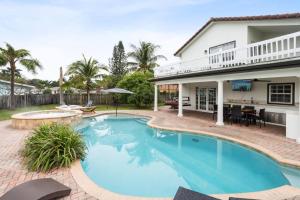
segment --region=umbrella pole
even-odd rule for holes
[[[116,97],[116,118],[117,116],[118,104],[118,99]]]

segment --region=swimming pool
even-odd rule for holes
[[[149,197],[173,197],[179,185],[200,192],[208,194],[235,193],[261,191],[285,185],[299,185],[300,175],[299,170],[280,166],[277,162],[264,155],[234,143],[212,137],[187,133],[179,133],[168,131],[157,130],[147,126],[147,119],[139,117],[127,115],[119,115],[117,118],[113,115],[106,115],[88,119],[87,126],[79,130],[84,136],[88,149],[88,153],[86,159],[80,162],[84,171],[91,180],[101,187],[116,193],[127,195]]]

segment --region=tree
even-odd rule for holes
[[[10,108],[13,109],[15,108],[14,88],[15,86],[15,74],[18,69],[17,68],[17,64],[19,64],[25,68],[26,70],[35,74],[37,69],[38,68],[42,68],[41,64],[40,63],[37,59],[32,58],[30,53],[28,50],[24,49],[14,49],[10,44],[6,43],[6,48],[0,48],[0,66],[4,66],[9,65],[10,73],[11,74],[10,79]]]
[[[143,107],[148,106],[152,104],[154,99],[154,88],[153,83],[150,82],[149,79],[153,78],[153,73],[149,72],[139,72],[137,71],[132,74],[128,75],[127,75],[118,83],[118,87],[126,89],[130,91],[134,92],[134,94],[127,96],[127,103],[131,103],[136,105],[138,107]]]
[[[84,84],[84,86],[87,92],[88,102],[90,99],[90,90],[94,88],[94,80],[98,78],[102,77],[101,69],[107,71],[107,67],[103,66],[105,65],[100,65],[97,60],[96,60],[91,57],[88,60],[83,54],[83,59],[81,60],[76,61],[70,65],[69,66],[67,72],[67,74],[72,76],[75,79]]]
[[[156,55],[156,50],[160,48],[160,46],[159,45],[155,45],[149,42],[143,42],[145,41],[140,42],[139,47],[136,46],[132,44],[131,47],[133,51],[128,53],[128,57],[132,58],[135,61],[131,62],[128,62],[129,65],[131,65],[133,70],[144,71],[142,72],[150,71],[152,72],[154,67],[158,66],[160,65],[156,62],[160,59],[164,59],[167,60],[166,56],[160,55]]]
[[[124,47],[122,41],[118,41],[120,42],[118,44],[114,46],[113,50],[113,54],[111,59],[109,59],[109,65],[111,76],[112,74],[113,87],[120,81],[127,72],[127,58]]]

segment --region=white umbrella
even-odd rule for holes
[[[110,93],[115,94],[133,94],[133,92],[120,88],[112,88],[110,89],[102,90],[101,92],[108,94]],[[117,99],[116,100],[116,117],[117,115],[118,104]]]

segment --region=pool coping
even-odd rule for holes
[[[66,118],[80,115],[83,113],[80,111],[62,111],[54,109],[55,110],[45,110],[31,111],[19,113],[12,115],[11,118],[12,120],[16,119],[25,120],[44,120],[51,119],[62,118]],[[30,117],[30,115],[26,116],[27,114],[34,113],[41,113],[44,112],[59,112],[63,113],[64,112],[69,114],[67,115],[55,117]]]
[[[121,111],[118,113],[123,114],[133,115],[150,118],[151,119],[146,124],[151,127],[162,130],[167,130],[179,132],[187,132],[204,135],[221,139],[236,143],[254,150],[263,154],[278,162],[280,164],[284,166],[288,166],[300,169],[300,162],[298,161],[282,158],[279,154],[274,153],[267,149],[255,144],[245,141],[233,138],[232,137],[206,131],[200,131],[189,129],[174,128],[170,127],[165,127],[154,124],[156,117],[157,116],[133,113],[126,111]],[[83,169],[79,160],[71,165],[71,173],[73,177],[77,183],[84,191],[93,196],[97,198],[107,199],[112,200],[151,200],[171,200],[172,198],[141,197],[137,196],[124,195],[113,192],[103,188],[98,185],[91,180],[85,173]],[[285,185],[280,187],[262,191],[246,193],[227,194],[215,195],[210,195],[218,198],[222,198],[226,199],[230,196],[240,196],[240,195],[248,197],[252,196],[253,197],[258,198],[257,195],[260,194],[263,196],[270,194],[274,196],[273,192],[281,193],[285,194],[287,190],[296,191],[295,194],[300,196],[300,189],[287,185]],[[109,111],[107,112],[103,112],[88,116],[84,116],[83,118],[87,118],[116,113]],[[284,198],[290,197],[289,195]]]

